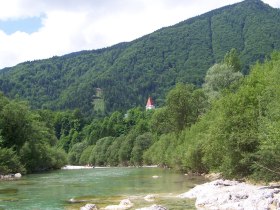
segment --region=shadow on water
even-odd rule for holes
[[[18,193],[18,189],[14,188],[3,188],[5,189],[0,189],[0,194],[14,194]]]
[[[16,196],[18,193],[18,189],[14,188],[3,188],[5,189],[0,189],[0,202],[15,202],[19,201],[18,197],[17,199]],[[5,209],[0,206],[0,209],[1,210],[1,208],[3,209]]]

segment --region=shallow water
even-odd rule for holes
[[[78,209],[87,203],[95,203],[100,208],[110,205],[118,204],[121,199],[130,198],[134,205],[133,209],[154,204],[164,205],[170,209],[194,209],[194,201],[185,199],[179,199],[174,196],[184,192],[198,184],[202,183],[206,180],[200,177],[191,177],[176,173],[168,169],[152,168],[96,168],[92,169],[68,170],[60,170],[42,174],[36,174],[24,176],[20,180],[14,181],[0,181],[0,210],[16,210],[20,209],[37,210],[43,210],[48,209],[52,210],[61,209]],[[148,194],[157,194],[157,199],[153,202],[147,202],[142,198]],[[72,203],[68,201],[71,199],[75,201],[79,201],[79,203]],[[153,178],[153,176],[158,176],[158,178]]]

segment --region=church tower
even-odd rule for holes
[[[147,110],[155,109],[155,106],[154,105],[151,97],[149,97],[147,101],[146,107],[146,111]]]

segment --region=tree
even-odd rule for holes
[[[228,52],[226,54],[224,57],[224,63],[229,66],[232,67],[233,67],[234,72],[240,72],[241,70],[241,64],[237,50],[234,48],[232,49]]]
[[[143,163],[143,154],[151,145],[153,141],[153,137],[151,133],[144,133],[136,138],[134,144],[131,154],[131,157],[130,162],[134,165],[140,165],[140,167]]]
[[[173,134],[175,133],[168,133],[170,134],[165,134],[161,135],[159,139],[153,144],[151,146],[148,150],[144,152],[143,159],[146,164],[156,164],[156,165],[172,167],[172,164],[170,164],[172,157],[176,151],[175,151],[173,146],[175,145],[174,142],[176,142],[176,135]]]
[[[86,165],[90,163],[90,156],[95,145],[91,145],[84,149],[80,157],[79,162],[80,165]]]
[[[11,156],[17,163],[17,157],[24,168],[27,172],[32,172],[44,170],[48,170],[60,167],[66,163],[66,154],[56,149],[57,139],[55,135],[53,124],[49,122],[52,117],[46,112],[32,111],[26,102],[22,102],[17,100],[6,100],[6,102],[0,111],[0,123],[2,139],[1,142],[1,147],[4,149],[9,149],[13,150],[15,155],[11,154]],[[10,150],[3,150],[3,153],[8,154]]]
[[[242,78],[242,74],[239,72],[235,72],[235,69],[227,64],[223,63],[224,64],[216,64],[211,67],[207,72],[205,78],[205,83],[203,84],[203,88],[207,94],[210,100],[212,101],[220,96],[223,90],[230,89],[231,85],[235,82]]]
[[[133,148],[134,142],[138,135],[139,134],[134,131],[136,130],[132,130],[127,136],[126,134],[124,141],[122,141],[120,146],[119,153],[119,160],[120,164],[125,166],[129,165],[129,162],[131,158],[131,153]]]
[[[259,112],[258,128],[259,134],[260,143],[257,151],[255,155],[255,160],[253,166],[254,172],[253,177],[259,179],[267,181],[276,181],[280,179],[280,140],[280,109],[279,105],[280,101],[280,86],[279,82],[280,76],[279,70],[280,66],[280,52],[271,54],[272,59],[266,62],[262,65],[256,65],[253,72],[254,76],[260,80],[265,84],[262,91],[262,94],[258,96]]]
[[[166,98],[167,110],[167,111],[169,115],[171,124],[175,127],[172,128],[177,132],[182,130],[187,126],[189,126],[195,122],[197,118],[195,110],[197,105],[193,99],[194,86],[189,84],[185,85],[181,83],[178,83],[173,89],[169,91]]]
[[[24,167],[21,163],[19,158],[16,153],[12,148],[1,148],[0,146],[0,175],[3,175],[11,173],[25,173],[26,171]],[[1,139],[1,135],[0,137]]]
[[[14,147],[18,152],[20,149],[24,144],[26,142],[30,140],[30,136],[33,132],[32,127],[32,123],[35,117],[35,115],[34,114],[30,112],[28,105],[24,102],[22,102],[10,101],[9,103],[4,106],[2,111],[0,114],[1,115],[0,122],[0,126],[2,131],[1,133],[3,137],[3,144],[2,142],[3,147],[7,147],[9,148]]]
[[[108,122],[107,127],[108,136],[112,136],[116,137],[122,135],[120,134],[124,134],[125,130],[124,115],[122,113],[118,112],[113,112],[110,117]]]
[[[94,164],[93,162],[91,163],[99,166],[106,166],[107,164],[108,156],[108,152],[107,152],[110,146],[113,142],[115,138],[113,137],[106,137],[99,139],[96,144],[96,145],[92,151],[92,155],[91,153],[92,158],[90,159],[94,160]]]
[[[74,165],[78,165],[82,154],[83,152],[87,147],[88,146],[86,142],[79,142],[81,143],[76,143],[71,149],[68,154],[68,161],[69,163]]]
[[[122,143],[125,139],[125,136],[123,135],[121,136],[116,138],[113,142],[109,147],[107,151],[107,159],[108,157],[107,161],[108,165],[113,166],[118,166],[119,164],[119,151]]]
[[[162,108],[157,108],[152,116],[151,121],[151,128],[152,132],[157,134],[160,135],[168,133],[172,131],[173,130],[173,126],[171,122],[171,119],[168,112],[168,108],[166,107],[160,107]]]

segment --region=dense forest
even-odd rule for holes
[[[28,62],[0,71],[0,85],[2,93],[0,95],[0,174],[20,172],[27,173],[56,169],[66,164],[104,166],[128,166],[157,165],[191,173],[221,172],[225,178],[248,178],[267,181],[280,180],[280,135],[280,83],[280,51],[272,51],[280,48],[279,33],[280,12],[257,0],[246,1],[219,9],[160,30],[129,43],[123,43],[109,48],[93,51],[75,53],[45,60]],[[156,102],[156,109],[145,110],[144,104],[150,94]]]
[[[231,50],[225,57],[222,62],[214,65],[208,70],[202,88],[196,88],[194,85],[179,83],[167,93],[165,105],[155,110],[146,111],[140,108],[135,108],[128,111],[126,115],[116,112],[102,120],[85,127],[81,134],[84,140],[74,145],[68,152],[69,161],[73,164],[89,164],[105,166],[155,164],[180,170],[185,172],[204,173],[211,171],[221,172],[226,177],[233,178],[240,178],[249,177],[254,179],[271,180],[279,180],[279,144],[279,110],[280,90],[279,83],[280,53],[272,53],[271,59],[262,64],[256,63],[247,77],[242,75],[239,61],[235,50]]]
[[[39,108],[55,110],[62,110],[79,108],[82,114],[86,116],[93,116],[116,111],[125,111],[136,106],[144,104],[148,96],[152,96],[159,107],[163,105],[165,94],[178,82],[194,84],[199,87],[204,81],[205,72],[214,64],[221,62],[226,52],[233,48],[239,52],[242,65],[242,72],[247,74],[250,65],[258,60],[263,61],[273,50],[280,49],[279,35],[280,31],[280,11],[269,6],[258,0],[246,0],[242,2],[227,6],[187,20],[170,27],[163,28],[143,37],[128,43],[121,43],[111,47],[98,50],[77,52],[60,57],[55,57],[44,60],[26,62],[11,68],[7,68],[0,71],[0,90],[10,98],[19,98],[29,101],[32,108]],[[96,104],[96,89],[102,89],[102,96]]]
[[[93,120],[89,122],[85,121],[79,110],[71,111],[55,112],[48,110],[30,110],[28,104],[17,100],[10,100],[1,95],[0,112],[1,118],[0,173],[20,172],[31,172],[58,168],[67,163],[84,165],[89,164],[97,166],[126,166],[131,165],[138,166],[154,164],[186,172],[198,173],[221,172],[224,177],[235,178],[242,178],[247,177],[259,180],[279,180],[280,155],[279,126],[280,118],[279,111],[280,95],[280,87],[279,83],[280,75],[280,52],[271,53],[271,58],[262,63],[256,63],[251,69],[249,75],[244,76],[241,72],[242,67],[236,50],[233,49],[227,53],[222,61],[209,68],[205,77],[205,82],[200,89],[192,84],[179,83],[166,94],[164,106],[151,110],[146,110],[142,107],[136,107],[124,112],[116,111],[106,117]]]

